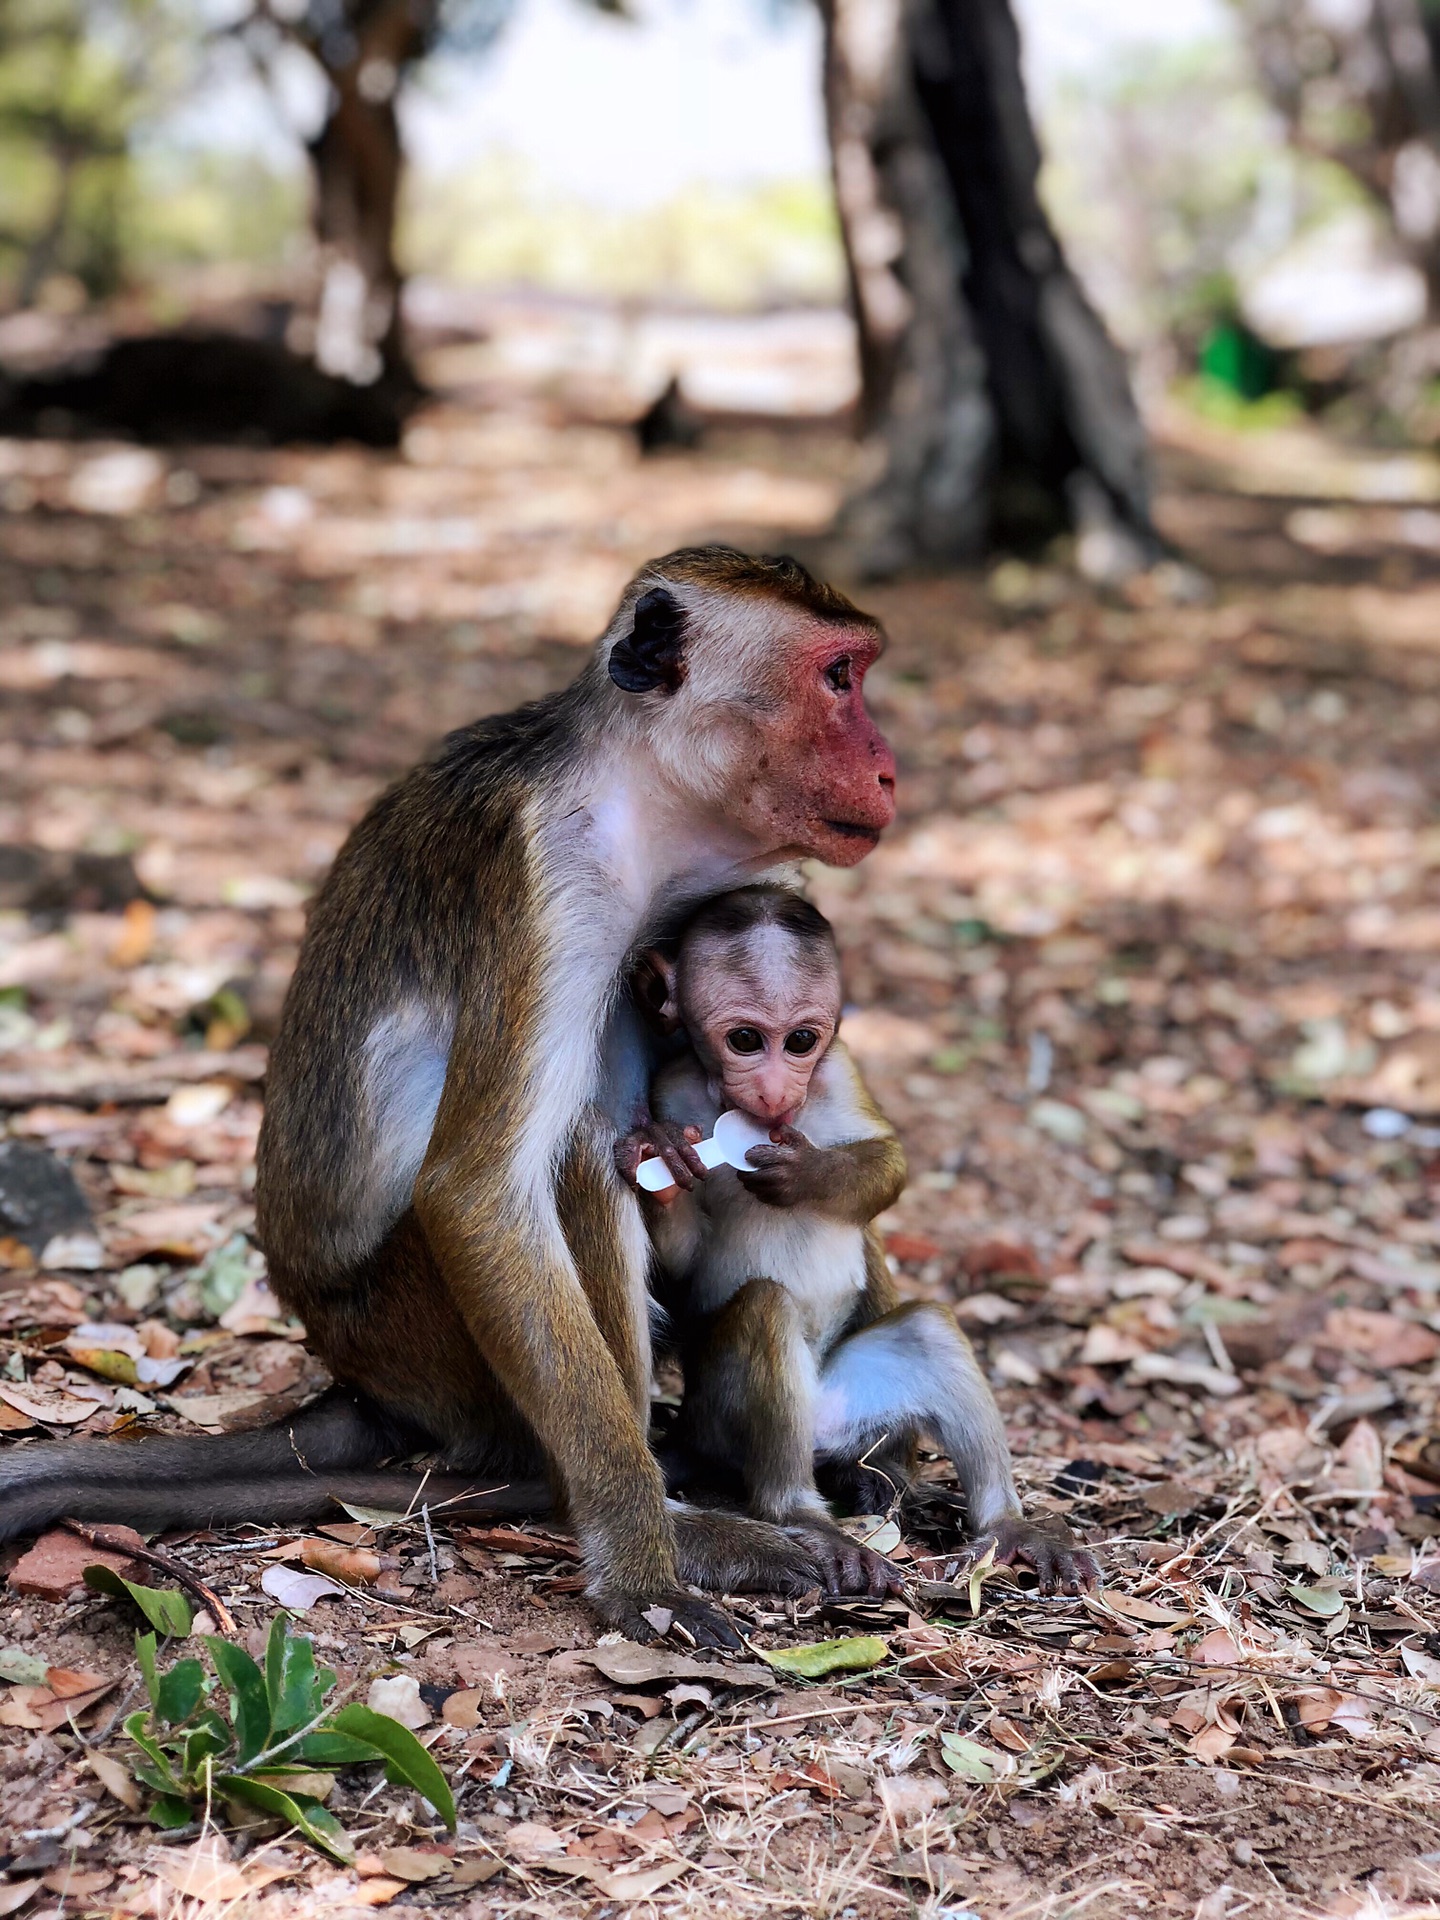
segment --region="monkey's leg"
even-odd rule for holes
[[[1099,1578],[1096,1563],[1059,1520],[1031,1522],[1024,1519],[1001,1414],[968,1341],[947,1311],[931,1303],[915,1303],[897,1308],[841,1342],[828,1357],[822,1370],[814,1434],[817,1453],[853,1461],[883,1440],[923,1430],[934,1434],[953,1463],[965,1494],[970,1525],[980,1547],[993,1539],[1000,1561],[1024,1560],[1034,1567],[1045,1589],[1075,1592]]]
[[[589,1597],[606,1622],[641,1640],[655,1637],[646,1614],[660,1607],[697,1643],[735,1647],[739,1637],[720,1609],[688,1594],[681,1583],[685,1575],[704,1577],[709,1561],[694,1572],[677,1557],[678,1516],[672,1515],[639,1411],[640,1393],[609,1347],[564,1232],[557,1206],[543,1193],[521,1197],[508,1182],[505,1163],[488,1159],[473,1130],[451,1134],[444,1103],[441,1118],[415,1192],[415,1213],[475,1349],[511,1406],[521,1410],[553,1467],[590,1573]],[[608,1169],[606,1187],[587,1178],[583,1154],[566,1174],[567,1212],[589,1265],[612,1240],[617,1176]],[[649,1352],[641,1274],[626,1339],[636,1357]]]
[[[882,1594],[899,1588],[899,1574],[885,1560],[857,1543],[835,1523],[815,1484],[813,1470],[816,1370],[793,1298],[784,1287],[765,1277],[748,1281],[687,1345],[684,1362],[686,1387],[678,1433],[681,1445],[701,1457],[742,1468],[751,1513],[785,1528],[817,1557],[825,1584],[833,1591]]]
[[[650,1255],[643,1219],[632,1195],[614,1178],[612,1126],[603,1115],[590,1114],[579,1129],[563,1167],[557,1196],[562,1226],[599,1327],[620,1369],[643,1429],[648,1430],[651,1377],[650,1300],[645,1283]],[[668,1501],[680,1578],[717,1593],[749,1591],[798,1594],[815,1587],[824,1571],[803,1542],[755,1519]]]

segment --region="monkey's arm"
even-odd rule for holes
[[[905,1157],[897,1139],[890,1134],[828,1146],[815,1146],[792,1126],[772,1129],[772,1144],[751,1149],[747,1157],[756,1171],[738,1174],[739,1182],[763,1204],[778,1208],[806,1207],[828,1219],[861,1228],[896,1201],[905,1186]]]

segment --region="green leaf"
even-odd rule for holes
[[[273,1735],[281,1736],[315,1718],[321,1702],[315,1698],[316,1678],[313,1643],[308,1636],[290,1634],[290,1619],[282,1611],[272,1624],[266,1650],[265,1680]]]
[[[121,1598],[130,1597],[158,1633],[177,1638],[189,1637],[193,1617],[190,1608],[179,1589],[160,1589],[125,1580],[109,1567],[97,1564],[84,1568],[82,1577],[85,1585],[95,1591]]]
[[[135,1649],[137,1661],[141,1669],[152,1709],[158,1712],[159,1700],[159,1685],[156,1668],[156,1639],[153,1632],[135,1635]]]
[[[886,1641],[876,1636],[858,1636],[771,1651],[760,1650],[762,1660],[781,1672],[816,1680],[836,1671],[863,1671],[874,1667],[890,1657]]]
[[[226,1797],[240,1800],[283,1818],[326,1852],[347,1864],[355,1856],[353,1843],[340,1824],[318,1801],[303,1795],[291,1795],[251,1776],[219,1775],[214,1782],[216,1791]]]
[[[1033,1749],[1022,1761],[1021,1770],[1027,1783],[1032,1785],[1037,1784],[1058,1771],[1065,1759],[1064,1750],[1059,1748]]]
[[[200,1716],[199,1723],[185,1734],[183,1749],[183,1767],[187,1780],[197,1776],[205,1760],[217,1757],[227,1752],[234,1745],[234,1738],[230,1727],[215,1710],[208,1710]]]
[[[237,1301],[251,1275],[263,1271],[262,1260],[243,1234],[237,1233],[190,1270],[185,1277],[197,1287],[206,1311],[216,1320]]]
[[[185,1800],[170,1795],[162,1795],[149,1808],[148,1817],[161,1827],[167,1829],[178,1829],[189,1825],[194,1817],[193,1810]]]
[[[49,1665],[43,1658],[14,1647],[0,1648],[0,1680],[14,1684],[36,1686],[45,1684]]]
[[[1344,1596],[1332,1587],[1308,1587],[1297,1585],[1288,1585],[1285,1590],[1293,1600],[1308,1611],[1322,1617],[1332,1617],[1340,1612],[1346,1603]]]
[[[156,1710],[160,1718],[170,1725],[175,1726],[188,1719],[197,1709],[203,1694],[204,1670],[199,1660],[188,1658],[175,1663],[159,1680]]]
[[[941,1757],[945,1764],[963,1778],[979,1784],[988,1784],[1014,1771],[1014,1762],[1001,1754],[955,1733],[941,1731]]]
[[[142,1710],[129,1715],[123,1723],[124,1730],[130,1739],[148,1756],[166,1791],[180,1792],[180,1783],[175,1776],[169,1757],[148,1729],[146,1713]]]
[[[176,1783],[159,1769],[144,1762],[134,1762],[131,1769],[136,1779],[160,1796],[173,1796],[176,1790]]]
[[[352,1736],[373,1746],[387,1760],[387,1777],[395,1784],[408,1784],[422,1794],[452,1831],[456,1824],[456,1810],[451,1790],[436,1762],[410,1731],[388,1716],[355,1702],[337,1712],[330,1723],[332,1730]]]
[[[265,1678],[256,1662],[240,1647],[217,1636],[205,1636],[216,1671],[227,1690],[238,1743],[238,1763],[243,1766],[255,1758],[266,1746],[270,1733],[270,1710]]]
[[[330,1768],[355,1764],[371,1763],[385,1757],[369,1743],[344,1734],[321,1730],[298,1742],[293,1750],[298,1760],[306,1764]]]

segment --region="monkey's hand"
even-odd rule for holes
[[[1055,1515],[1032,1521],[1015,1515],[1001,1520],[993,1530],[971,1543],[967,1554],[972,1560],[981,1557],[993,1541],[997,1565],[1025,1564],[1037,1574],[1041,1592],[1076,1595],[1095,1586],[1101,1577],[1098,1562],[1092,1554],[1080,1544],[1066,1523]]]
[[[708,1170],[695,1153],[694,1146],[702,1136],[699,1128],[652,1119],[631,1131],[617,1142],[615,1153],[617,1169],[625,1183],[638,1191],[637,1171],[643,1160],[653,1154],[662,1158],[679,1191],[692,1191],[696,1181],[706,1178]],[[673,1189],[669,1194],[645,1195],[663,1205],[676,1197]]]
[[[591,1598],[605,1623],[641,1645],[667,1638],[681,1644],[736,1652],[744,1646],[742,1638],[723,1610],[715,1604],[678,1589],[651,1595],[605,1594]]]
[[[823,1175],[828,1150],[815,1147],[803,1134],[791,1126],[777,1126],[771,1130],[771,1144],[758,1146],[749,1150],[745,1157],[756,1171],[738,1173],[739,1183],[764,1204],[780,1209],[791,1208],[817,1195],[825,1185]]]

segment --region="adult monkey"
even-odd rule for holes
[[[243,1436],[21,1447],[0,1461],[0,1538],[67,1516],[155,1526],[309,1518],[343,1498],[395,1497],[394,1479],[363,1472],[394,1451],[435,1446],[452,1470],[490,1482],[549,1470],[584,1550],[592,1600],[606,1622],[649,1638],[660,1606],[698,1641],[734,1643],[725,1616],[682,1588],[797,1590],[816,1581],[804,1545],[760,1521],[670,1508],[646,1435],[650,1370],[645,1235],[636,1200],[615,1174],[614,1139],[647,1122],[649,1058],[622,989],[628,960],[698,900],[799,856],[848,867],[870,851],[894,815],[894,757],[863,706],[862,678],[884,645],[879,625],[794,562],[715,548],[683,549],[640,570],[581,676],[555,696],[461,730],[374,805],[344,845],[315,906],[272,1057],[259,1155],[258,1219],[274,1285],[342,1386],[291,1423]],[[515,1505],[535,1504],[535,1486],[512,1488]]]

